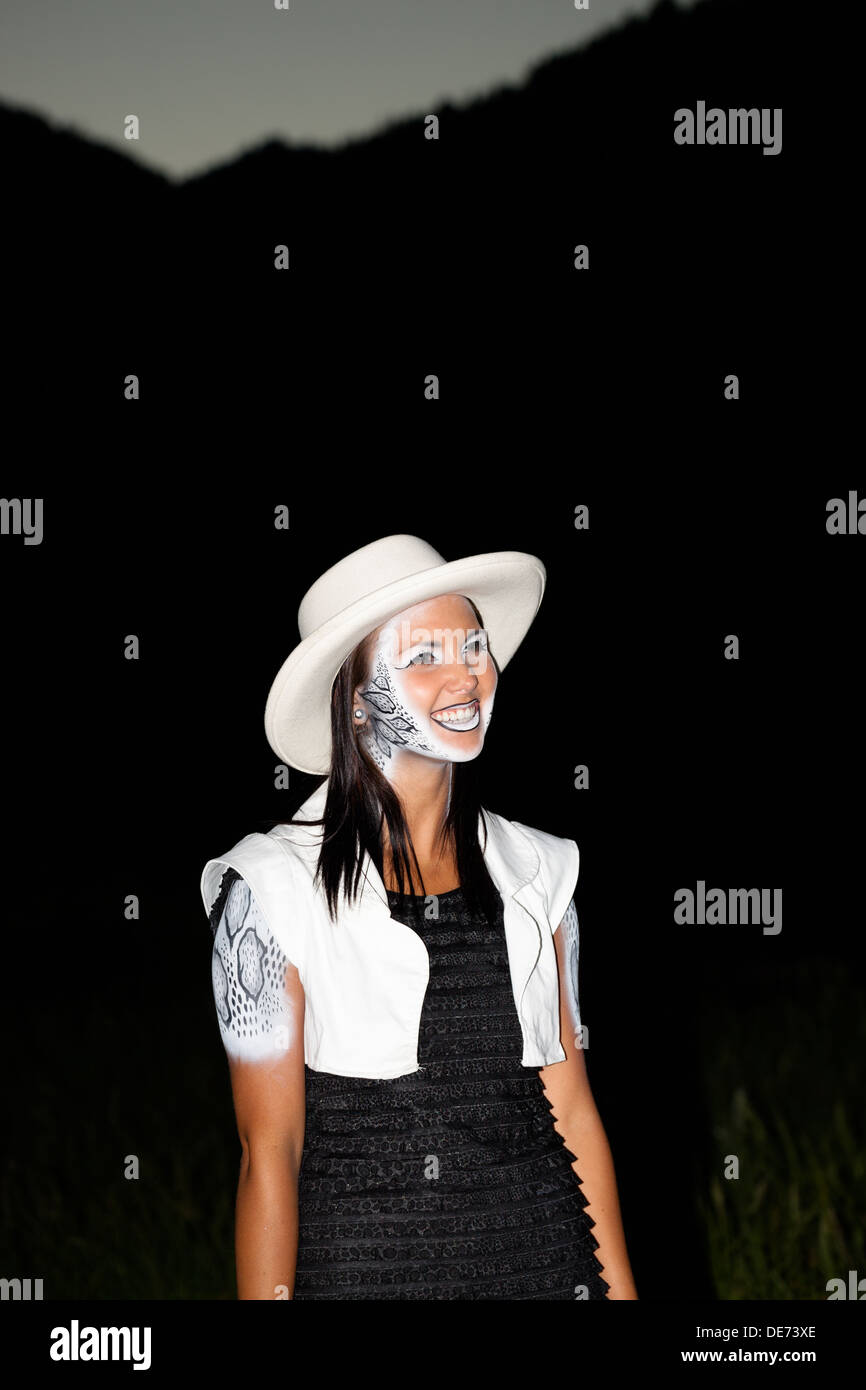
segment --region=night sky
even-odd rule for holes
[[[590,0],[589,10],[575,10],[573,0],[423,0],[292,0],[288,11],[274,9],[273,0],[78,0],[5,0],[0,27],[0,98],[135,155],[137,159],[172,176],[183,177],[222,162],[270,137],[329,145],[372,131],[404,114],[433,111],[448,99],[458,104],[502,83],[520,83],[537,61],[575,46],[632,16],[648,12],[655,0]],[[133,147],[122,136],[124,116],[139,116],[142,137]]]

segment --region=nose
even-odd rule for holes
[[[477,674],[465,663],[458,663],[453,677],[448,683],[448,688],[458,694],[472,694],[477,688],[479,683]]]

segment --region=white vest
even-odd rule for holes
[[[313,1070],[363,1078],[393,1078],[419,1070],[418,1049],[420,1019],[429,977],[429,955],[420,935],[390,915],[386,890],[371,857],[366,854],[357,899],[350,908],[341,897],[336,923],[331,920],[322,886],[313,887],[323,827],[277,825],[266,833],[249,833],[225,854],[207,861],[200,880],[204,908],[209,916],[226,866],[234,868],[245,880],[279,946],[297,968],[305,996],[304,1048],[306,1064]],[[485,810],[479,817],[479,844],[484,844],[483,819],[487,822],[486,867],[503,900],[505,935],[512,989],[523,1037],[522,1066],[537,1068],[566,1059],[560,1040],[558,972],[553,937],[574,893],[579,867],[577,842],[511,821]],[[324,781],[296,812],[297,818],[314,819],[323,813],[328,785]]]

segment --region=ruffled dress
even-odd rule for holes
[[[437,896],[438,917],[414,919],[410,895],[388,892],[391,915],[421,935],[430,957],[430,976],[420,1021],[418,1071],[393,1079],[351,1078],[306,1069],[306,1126],[299,1182],[299,1239],[294,1299],[454,1300],[605,1299],[610,1287],[602,1276],[585,1195],[572,1165],[575,1158],[556,1129],[537,1069],[521,1066],[522,1034],[512,992],[501,902],[493,925],[468,911],[461,888]]]

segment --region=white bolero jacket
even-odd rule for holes
[[[313,887],[323,827],[278,825],[266,833],[249,833],[224,854],[207,861],[201,876],[202,899],[209,918],[226,866],[243,877],[276,943],[297,968],[305,996],[304,1033],[305,1062],[311,1069],[350,1077],[393,1078],[419,1070],[418,1049],[420,1019],[429,977],[429,957],[421,936],[391,916],[385,887],[372,860],[366,854],[356,903],[350,907],[341,899],[336,923],[331,920],[322,886]],[[523,1036],[522,1066],[537,1068],[566,1059],[561,1043],[558,973],[553,937],[572,899],[579,870],[579,851],[576,843],[483,810],[479,819],[479,844],[484,844],[483,820],[487,825],[485,864],[503,899],[505,935],[513,994]],[[324,781],[296,812],[297,818],[314,819],[323,814],[328,784]]]

